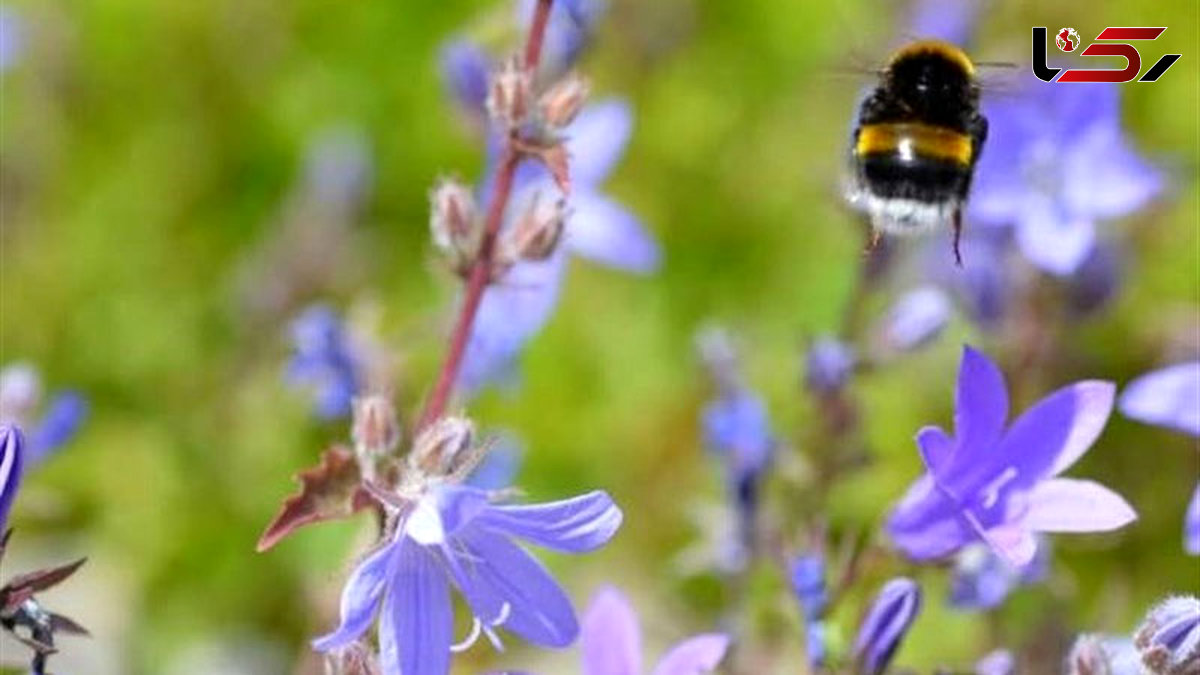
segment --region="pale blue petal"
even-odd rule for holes
[[[643,274],[655,271],[659,266],[661,254],[658,244],[635,216],[618,203],[597,193],[585,190],[578,190],[570,197],[571,214],[567,222],[563,243],[571,252],[594,262],[627,271]]]
[[[892,541],[908,558],[919,561],[937,559],[953,553],[968,543],[977,539],[977,534],[962,522],[958,507],[945,497],[936,487],[928,473],[914,483],[889,516],[887,530]]]
[[[607,543],[616,532],[622,521],[622,512],[604,491],[595,491],[571,499],[539,504],[500,506],[491,506],[478,519],[478,525],[520,537],[540,546],[563,552],[580,553],[593,550]]]
[[[1094,532],[1115,530],[1137,519],[1136,512],[1121,496],[1101,485],[1092,481],[1062,478],[1056,478],[1041,482],[1032,491],[1029,497],[1028,510],[1023,519],[1025,526],[1034,531],[1047,532]]]
[[[1023,254],[1037,267],[1055,276],[1067,276],[1077,270],[1090,253],[1095,242],[1094,224],[1091,217],[1068,211],[1045,195],[1033,193],[1022,200],[1016,230],[1016,240]]]
[[[449,671],[451,659],[450,647],[453,639],[453,612],[448,584],[444,573],[433,556],[423,548],[409,541],[403,541],[397,554],[398,559],[395,572],[382,610],[379,630],[380,662],[383,672],[389,675],[446,675]]]
[[[462,558],[463,575],[455,579],[475,614],[485,621],[492,622],[504,617],[501,626],[530,642],[545,647],[564,647],[573,642],[579,631],[577,620],[568,597],[540,563],[505,536],[477,528],[469,528],[457,538],[467,554]]]
[[[1109,218],[1123,216],[1142,207],[1162,191],[1164,180],[1161,172],[1141,159],[1129,146],[1117,123],[1091,125],[1064,156],[1064,171],[1063,196],[1070,212],[1090,215],[1096,218]]]
[[[921,457],[929,471],[935,475],[942,474],[949,465],[955,448],[954,440],[947,435],[941,428],[934,426],[928,426],[921,429],[917,434],[916,441]]]
[[[1119,406],[1125,416],[1147,423],[1176,429],[1200,437],[1200,360],[1166,367],[1138,377],[1127,385],[1120,398]]]
[[[622,156],[631,134],[633,122],[632,110],[626,101],[616,99],[608,99],[586,106],[574,121],[564,129],[567,149],[570,157],[569,164],[572,184],[581,189],[597,186],[606,179]]]
[[[729,637],[723,634],[712,633],[694,636],[683,641],[670,650],[659,662],[653,671],[653,675],[699,675],[713,671],[724,656],[729,646]]]
[[[397,544],[389,543],[371,554],[357,566],[345,584],[341,598],[340,609],[341,623],[333,632],[312,641],[313,648],[320,651],[330,651],[344,647],[358,639],[370,626],[386,583],[395,568]]]
[[[1037,480],[1058,474],[1068,468],[1086,452],[1101,434],[1111,412],[1115,390],[1113,383],[1098,381],[1082,381],[1057,390],[1023,413],[1014,423],[1005,435],[999,446],[995,448],[983,474],[998,475],[1009,467],[1015,468],[1017,472],[1014,488],[1030,486]]]
[[[641,675],[641,637],[637,616],[625,597],[616,588],[606,587],[599,590],[591,601],[583,618],[581,635],[582,669],[584,675]]]

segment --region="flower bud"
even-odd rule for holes
[[[886,349],[899,351],[912,351],[930,342],[938,336],[948,323],[952,307],[949,297],[941,290],[935,286],[930,285],[917,288],[906,293],[897,300],[888,313],[879,331],[879,337]]]
[[[505,250],[504,257],[510,261],[525,260],[545,260],[553,253],[561,239],[568,213],[565,200],[561,199],[550,201],[542,200],[539,195],[535,195],[514,227],[505,233],[504,246]]]
[[[854,648],[855,659],[859,666],[859,671],[871,675],[879,675],[885,671],[893,656],[920,610],[921,594],[919,586],[911,579],[900,577],[888,581],[875,599],[867,616],[860,627]]]
[[[1012,653],[1005,649],[998,649],[989,653],[976,662],[974,669],[975,675],[1016,675],[1016,660]]]
[[[5,533],[7,516],[16,494],[22,476],[24,463],[24,438],[19,428],[13,425],[3,424],[0,428],[0,539]]]
[[[1200,671],[1200,599],[1187,596],[1167,598],[1151,610],[1134,636],[1134,644],[1141,654],[1143,664],[1155,675],[1189,675]]]
[[[438,476],[446,476],[454,473],[469,459],[473,448],[474,434],[474,425],[469,419],[456,417],[443,417],[418,434],[409,461],[410,465],[427,474]]]
[[[27,363],[15,363],[0,370],[0,419],[8,421],[27,421],[41,399],[42,392],[40,378],[36,369]]]
[[[357,452],[372,457],[378,457],[393,452],[400,441],[401,433],[394,406],[385,396],[373,394],[357,399],[354,403],[354,412],[352,430],[352,435]]]
[[[522,65],[518,57],[513,56],[503,62],[499,69],[493,73],[489,85],[486,106],[490,117],[502,128],[514,128],[523,123],[527,115],[532,94],[532,86],[530,74]]]
[[[538,107],[542,121],[548,126],[554,128],[561,128],[571,123],[582,108],[590,92],[590,84],[588,80],[574,73],[570,73],[553,85],[540,96],[538,103]]]
[[[466,267],[474,258],[479,246],[481,233],[477,220],[474,199],[470,191],[462,184],[452,179],[442,179],[434,189],[431,195],[432,204],[430,225],[433,241],[438,250],[448,257],[456,268]]]
[[[856,364],[856,359],[853,349],[844,343],[832,337],[821,337],[814,340],[806,356],[805,384],[810,390],[819,394],[831,394],[837,392],[848,380]]]

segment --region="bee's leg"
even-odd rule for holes
[[[961,206],[954,209],[952,218],[953,230],[953,248],[956,264],[959,268],[963,266],[963,261],[960,248],[962,229],[962,210]]]

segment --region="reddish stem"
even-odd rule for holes
[[[491,279],[496,244],[509,198],[516,169],[523,156],[517,145],[519,138],[514,130],[508,136],[498,168],[495,187],[485,218],[485,228],[478,255],[469,271],[463,302],[451,335],[449,351],[431,395],[418,422],[417,429],[421,430],[443,415],[454,388],[482,297]],[[541,53],[550,11],[554,0],[538,0],[524,52],[524,66],[531,73],[535,71]]]

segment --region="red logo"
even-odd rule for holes
[[[1180,58],[1181,54],[1167,54],[1159,58],[1150,69],[1138,78],[1141,67],[1141,54],[1129,41],[1154,41],[1165,31],[1167,27],[1107,27],[1095,39],[1107,43],[1094,42],[1078,53],[1082,56],[1121,56],[1127,61],[1124,69],[1068,69],[1058,77],[1057,82],[1073,83],[1090,82],[1106,82],[1121,83],[1133,81],[1154,82],[1172,65]],[[1033,57],[1032,68],[1035,76],[1047,82],[1052,82],[1062,69],[1048,67],[1047,62],[1047,29],[1043,27],[1033,27]],[[1063,28],[1055,36],[1055,42],[1059,49],[1065,52],[1074,52],[1080,43],[1079,34],[1072,28]]]
[[[1064,52],[1073,52],[1077,47],[1080,41],[1079,35],[1074,28],[1067,27],[1060,30],[1056,35],[1056,44],[1059,49]]]

